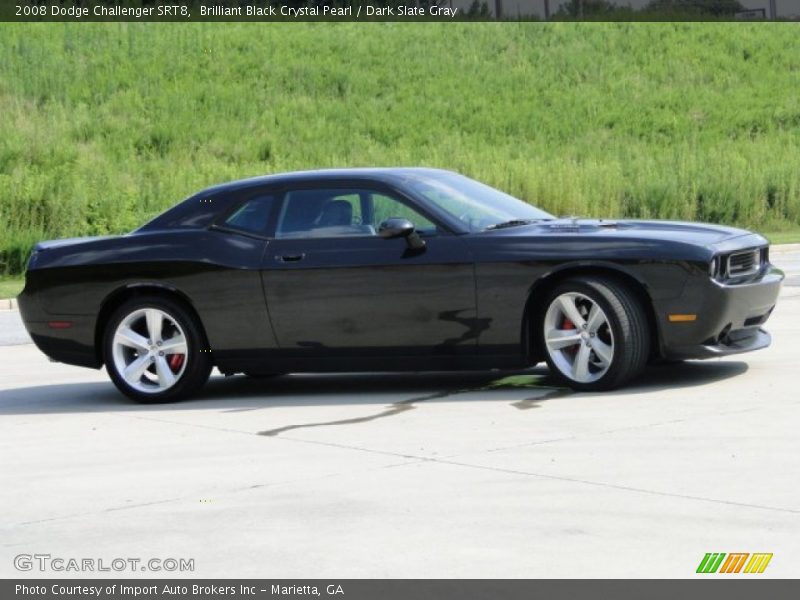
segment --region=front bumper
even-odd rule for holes
[[[733,285],[721,284],[701,274],[687,280],[682,296],[675,299],[661,302],[654,307],[660,335],[661,356],[668,359],[710,358],[747,352],[767,347],[771,341],[771,336],[761,326],[766,322],[775,306],[784,276],[782,272],[770,265],[757,281]],[[668,317],[672,314],[696,314],[696,320],[688,322],[672,322]]]
[[[704,345],[703,357],[723,356],[748,352],[768,347],[771,343],[771,336],[766,330],[759,328],[754,329],[750,328],[736,331],[733,339],[729,336],[715,343]]]

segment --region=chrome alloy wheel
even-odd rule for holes
[[[605,375],[613,362],[615,349],[613,333],[607,316],[601,307],[588,296],[575,292],[567,292],[556,297],[548,307],[543,323],[546,348],[552,362],[564,376],[576,382],[587,383],[596,381]]]
[[[166,391],[175,385],[186,369],[188,358],[188,346],[184,332],[176,320],[166,312],[157,308],[143,308],[133,311],[121,320],[114,333],[112,344],[112,355],[115,369],[130,387],[142,393],[154,394]]]

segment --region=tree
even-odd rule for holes
[[[709,15],[721,17],[732,16],[736,13],[745,9],[738,0],[652,0],[644,10],[651,12],[674,13],[705,15]]]
[[[490,11],[488,5],[485,1],[480,3],[478,0],[474,0],[469,8],[466,13],[466,17],[471,18],[486,18],[490,16]]]

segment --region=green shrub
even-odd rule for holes
[[[515,194],[556,214],[700,219],[762,229],[792,229],[800,225],[800,63],[794,24],[724,23],[337,23],[247,24],[5,23],[0,29],[0,273],[18,273],[36,239],[125,232],[203,186],[235,178],[298,169],[341,166],[426,165],[455,169]]]

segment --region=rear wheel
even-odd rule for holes
[[[125,303],[112,314],[105,331],[103,348],[106,367],[110,377],[119,390],[138,402],[165,402],[185,397],[197,391],[208,379],[212,365],[201,327],[194,317],[179,303],[166,298],[153,296],[136,298]]]
[[[541,344],[551,371],[569,386],[578,390],[607,390],[621,386],[637,375],[646,364],[649,352],[650,339],[645,312],[635,295],[625,286],[614,281],[597,278],[586,277],[567,280],[557,286],[546,298],[544,311],[540,323]]]

